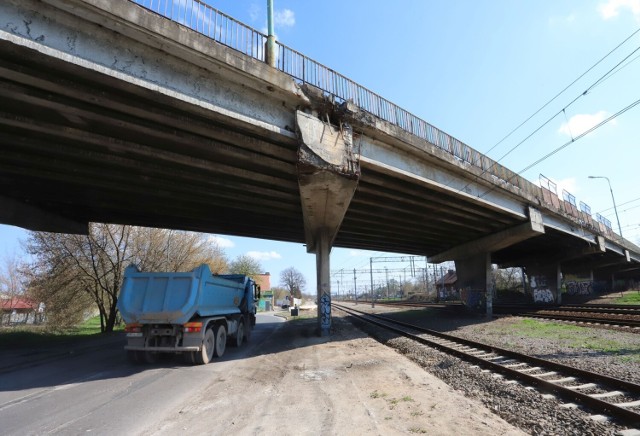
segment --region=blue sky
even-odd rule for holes
[[[490,1],[345,1],[325,0],[321,2],[274,0],[278,40],[352,79],[480,151],[497,160],[544,123],[550,121],[500,162],[517,173],[590,127],[640,99],[640,49],[639,32],[500,145],[493,147],[508,133],[640,27],[640,0]],[[605,180],[589,180],[588,175],[609,176],[614,190],[624,237],[640,243],[640,192],[635,176],[640,166],[640,106],[635,107],[522,174],[535,183],[541,173],[559,184],[559,193],[564,188],[612,221],[617,229],[609,189]],[[230,258],[252,252],[272,275],[272,283],[277,285],[280,271],[292,265],[305,274],[310,292],[315,290],[315,258],[300,245],[218,235]],[[211,0],[207,3],[257,29],[266,29],[266,1]],[[372,253],[334,248],[332,255],[332,270],[367,267]],[[15,240],[25,235],[22,230],[0,225],[0,255],[21,251]],[[628,55],[628,64],[574,101]],[[369,281],[363,275],[358,282]]]

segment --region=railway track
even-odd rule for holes
[[[589,324],[593,326],[602,326],[619,328],[636,333],[640,333],[640,306],[634,305],[627,306],[623,305],[574,305],[554,306],[546,308],[534,307],[530,305],[504,305],[496,304],[494,308],[494,313],[503,315],[507,314],[523,316],[534,318]],[[432,308],[448,310],[454,310],[464,307],[459,303],[435,303],[394,301],[396,302],[382,302],[376,301],[375,304],[393,307]],[[363,303],[372,303],[369,301],[359,301]]]
[[[510,379],[519,381],[559,397],[568,402],[564,407],[575,407],[578,403],[591,412],[594,419],[606,417],[625,425],[640,428],[640,385],[531,356],[460,338],[398,321],[379,315],[368,313],[338,304],[332,304],[335,308],[348,314],[354,318],[394,332],[423,345],[429,346],[478,366],[498,373]]]
[[[601,306],[571,305],[567,305],[544,308],[533,308],[530,306],[504,306],[496,305],[495,312],[503,314],[510,314],[530,317],[579,323],[587,323],[596,326],[600,325],[610,327],[622,328],[628,331],[640,333],[640,309],[636,306],[611,305]]]
[[[607,318],[583,316],[572,314],[574,315],[559,313],[551,313],[545,312],[541,313],[533,312],[523,312],[518,315],[534,318],[537,318],[553,320],[566,321],[577,323],[585,323],[595,325],[599,325],[630,328],[630,332],[640,333],[640,320]]]

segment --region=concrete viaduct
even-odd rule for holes
[[[0,10],[0,222],[42,231],[86,233],[90,221],[192,230],[304,243],[317,259],[318,325],[320,334],[328,334],[331,326],[329,260],[332,246],[427,255],[431,262],[455,261],[460,285],[467,291],[488,290],[491,264],[525,267],[538,298],[559,302],[560,272],[608,280],[635,274],[640,268],[640,249],[549,189],[536,186],[464,144],[359,85],[281,44],[275,69],[263,62],[266,36],[199,2],[156,2],[155,12],[129,0],[4,0]]]

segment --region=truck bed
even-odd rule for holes
[[[118,303],[118,308],[125,322],[132,323],[185,324],[196,314],[202,317],[240,313],[239,306],[241,302],[246,284],[246,277],[238,275],[220,276],[212,275],[207,265],[202,265],[192,271],[171,273],[161,272],[141,272],[133,265],[126,269]]]

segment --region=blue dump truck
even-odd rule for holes
[[[130,360],[136,363],[153,363],[160,353],[182,354],[187,362],[194,364],[207,364],[215,357],[223,356],[228,339],[234,346],[240,346],[244,341],[248,341],[256,319],[256,302],[259,298],[260,289],[252,279],[244,275],[213,275],[207,265],[203,264],[190,272],[141,272],[134,264],[125,270],[123,283],[117,305],[126,326],[127,345],[125,346]]]

